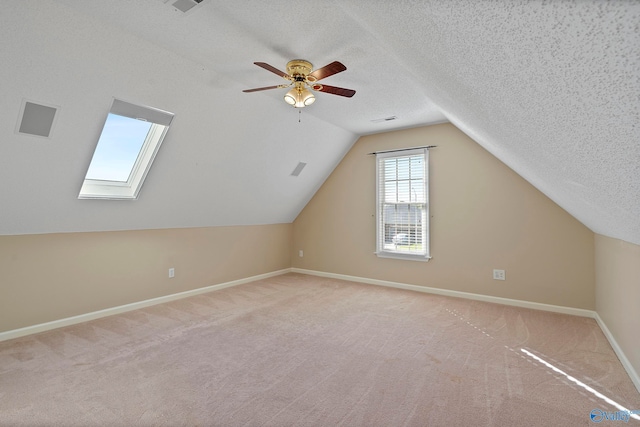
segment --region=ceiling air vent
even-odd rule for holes
[[[177,9],[185,13],[192,9],[194,7],[201,3],[202,3],[203,0],[176,0],[172,5]]]
[[[300,162],[298,164],[291,174],[291,176],[295,176],[295,177],[299,176],[302,171],[307,164],[308,163]]]
[[[371,120],[371,122],[376,123],[391,121],[396,120],[397,118],[397,116],[392,116],[388,117],[376,119]]]
[[[57,111],[60,107],[49,105],[44,105],[37,103],[23,100],[16,128],[17,133],[49,138],[51,134],[55,121]]]

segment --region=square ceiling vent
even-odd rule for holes
[[[16,128],[16,133],[29,135],[47,138],[51,137],[59,107],[52,105],[48,105],[27,100],[23,100],[20,111]]]

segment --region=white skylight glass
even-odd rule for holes
[[[86,176],[87,179],[126,182],[128,181],[138,156],[153,123],[109,113]]]
[[[174,115],[168,112],[148,107],[139,106],[115,99],[105,122],[78,198],[133,199],[137,198],[138,193],[172,121]]]

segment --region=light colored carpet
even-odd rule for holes
[[[290,274],[0,343],[0,426],[510,426],[592,425],[591,410],[618,411],[606,398],[627,409],[640,411],[640,396],[595,321],[591,319],[295,274]]]

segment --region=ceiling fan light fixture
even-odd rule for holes
[[[312,105],[315,101],[315,97],[308,89],[304,89],[301,94],[303,98],[303,102],[304,106]]]
[[[284,98],[285,102],[291,105],[294,105],[295,107],[296,101],[296,89],[294,88],[285,94]]]
[[[295,87],[285,94],[284,98],[285,102],[291,105],[295,108],[302,108],[306,106],[311,105],[315,101],[315,97],[308,89]]]

